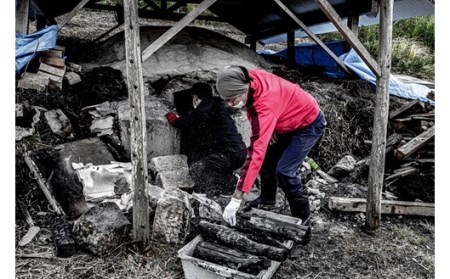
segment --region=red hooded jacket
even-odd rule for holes
[[[250,89],[246,105],[248,118],[252,128],[252,135],[250,139],[250,145],[247,149],[247,158],[244,165],[241,170],[240,179],[237,185],[237,189],[243,192],[249,192],[260,170],[265,157],[267,148],[273,133],[281,134],[285,134],[309,125],[316,119],[320,112],[317,101],[308,93],[298,85],[281,78],[271,73],[261,70],[249,70],[249,77],[251,78]]]

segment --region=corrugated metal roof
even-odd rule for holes
[[[434,15],[434,5],[428,0],[395,0],[394,3],[394,13],[393,15],[394,21],[422,16]],[[335,27],[331,22],[313,25],[308,28],[315,34],[323,34],[338,31]],[[379,14],[375,17],[370,17],[366,15],[361,15],[359,21],[359,27],[372,25],[379,24]],[[282,42],[287,40],[286,34],[282,34],[265,40],[262,40],[261,43],[266,44]],[[295,36],[298,38],[306,37],[308,35],[304,32],[300,30],[295,32]],[[346,18],[342,20],[346,23],[347,19]]]

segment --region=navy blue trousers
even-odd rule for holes
[[[308,126],[284,135],[280,135],[278,140],[275,144],[269,145],[260,173],[261,179],[261,197],[272,201],[275,197],[278,180],[278,185],[284,191],[286,196],[291,196],[303,191],[303,186],[299,170],[305,158],[323,135],[327,123],[325,119],[324,115],[321,111],[313,123]]]

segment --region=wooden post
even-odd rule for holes
[[[385,155],[386,139],[389,109],[389,81],[391,62],[392,34],[393,8],[393,0],[380,0],[380,25],[379,32],[380,36],[379,49],[379,62],[381,69],[381,76],[377,79],[375,113],[374,118],[371,154],[371,160],[369,172],[366,216],[366,229],[373,232],[379,228],[381,216],[381,199],[384,173],[385,163]]]
[[[16,31],[25,35],[28,34],[29,20],[28,22],[29,14],[30,0],[19,0],[18,6],[16,12]]]
[[[353,75],[352,73],[344,63],[326,46],[314,33],[310,31],[304,23],[298,19],[298,17],[291,11],[279,0],[274,0],[280,7],[281,8],[294,20],[304,31],[312,39],[334,60],[335,60],[337,64],[345,70],[345,72],[351,76]]]
[[[131,183],[134,190],[133,209],[133,234],[135,239],[141,242],[145,245],[148,241],[149,237],[149,209],[147,184],[148,178],[146,142],[147,140],[144,95],[140,41],[137,0],[123,0],[125,25],[124,23],[125,38],[126,62],[127,83],[131,113],[131,141],[132,182]]]
[[[345,38],[352,46],[362,59],[372,71],[378,79],[381,75],[380,68],[376,61],[372,57],[352,31],[342,22],[342,20],[338,14],[328,1],[329,0],[314,0],[320,7],[324,13],[336,27]]]
[[[288,65],[293,66],[296,64],[295,57],[295,30],[291,30],[287,32],[287,40],[288,58]]]
[[[143,51],[142,56],[142,63],[146,60],[161,47],[172,38],[180,31],[199,15],[218,0],[205,0],[188,14],[181,19],[178,23],[173,26],[162,35]]]
[[[58,30],[61,30],[81,9],[82,8],[90,1],[88,0],[81,0],[75,8],[64,16],[57,25],[58,25]]]
[[[255,51],[256,51],[256,40],[251,40],[250,43],[250,48]]]
[[[359,16],[349,16],[347,20],[347,25],[350,29],[355,35],[357,38],[359,34]]]

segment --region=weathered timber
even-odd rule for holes
[[[66,69],[66,67],[65,66],[61,67],[55,67],[50,65],[44,64],[46,63],[41,63],[39,67],[39,71],[41,71],[54,75],[61,77],[63,77],[65,73]]]
[[[39,70],[38,73],[38,74],[42,76],[50,78],[49,79],[49,85],[52,85],[59,89],[62,89],[63,81],[63,77],[52,74]]]
[[[33,73],[25,72],[23,76],[18,80],[18,84],[17,86],[18,88],[27,89],[33,89],[41,92],[46,90],[48,86],[49,82],[49,78],[38,74]]]
[[[410,156],[416,152],[429,142],[434,136],[435,132],[435,130],[434,126],[429,129],[413,139],[407,143],[396,150],[395,151],[395,155],[398,159],[402,160]]]
[[[323,179],[329,183],[337,183],[338,181],[337,179],[326,173],[320,169],[319,169],[315,171],[317,172],[317,174],[323,178]]]
[[[149,238],[150,226],[149,218],[148,193],[147,185],[148,181],[147,154],[146,148],[147,142],[145,105],[144,98],[144,87],[142,71],[142,63],[139,27],[137,1],[123,1],[124,16],[125,20],[124,24],[127,83],[129,105],[131,109],[131,119],[130,123],[131,137],[131,146],[132,178],[131,182],[134,193],[133,204],[133,237],[144,245],[148,242]]]
[[[270,259],[277,261],[283,261],[287,258],[288,254],[287,250],[255,242],[251,240],[242,234],[231,228],[225,226],[214,224],[203,220],[199,222],[199,227],[202,235],[206,240],[213,241],[217,241],[222,244],[228,247],[232,247],[237,249],[243,251],[259,256],[264,256]]]
[[[423,106],[422,102],[416,99],[416,100],[411,101],[403,106],[394,111],[390,113],[389,118],[389,119],[393,119],[398,117],[407,113],[415,107],[419,107],[423,108]]]
[[[55,57],[62,58],[64,55],[64,51],[59,49],[49,49],[51,50],[47,50],[40,52],[40,55],[43,57]]]
[[[292,240],[296,242],[301,242],[303,238],[306,233],[307,227],[278,220],[268,218],[253,216],[242,213],[238,213],[237,224],[237,229],[244,228],[249,228],[254,231],[258,231],[263,234],[267,234],[272,237],[283,240]]]
[[[386,214],[406,215],[429,216],[434,216],[434,203],[411,202],[405,201],[399,201],[381,200],[381,213]],[[352,198],[330,197],[329,200],[328,206],[331,210],[349,212],[366,212],[366,199]]]
[[[381,77],[381,72],[380,67],[376,61],[372,58],[370,54],[359,40],[352,31],[342,21],[339,15],[329,2],[328,0],[315,0],[316,4],[317,3],[324,13],[341,33],[347,41],[355,50],[372,71],[376,77]]]
[[[302,22],[290,9],[279,0],[274,0],[278,6],[292,18],[314,42],[315,42],[334,60],[345,72],[351,76],[353,75],[353,74],[343,62],[343,61],[336,56],[333,51],[332,51],[323,43],[321,39],[316,36],[307,26],[307,25]],[[295,48],[293,48],[294,50],[295,52]]]
[[[389,108],[389,87],[391,60],[393,7],[394,0],[380,0],[380,25],[379,30],[380,34],[379,47],[379,55],[380,75],[377,76],[376,93],[376,97],[373,126],[373,134],[371,152],[371,157],[368,180],[367,205],[365,225],[367,230],[374,231],[379,228],[381,216],[381,194],[382,190],[385,166],[386,150],[386,142]]]
[[[73,10],[66,14],[65,14],[63,18],[58,22],[58,30],[61,30],[81,9],[82,8],[90,1],[88,0],[83,0],[79,2],[76,7],[72,9]]]
[[[45,64],[57,67],[64,67],[65,65],[65,60],[64,58],[56,57],[40,57],[39,62],[41,63],[45,63]]]
[[[193,20],[214,3],[218,0],[204,0],[194,9],[180,20],[168,30],[160,37],[157,39],[149,46],[142,52],[142,61],[146,60],[154,53],[178,33]]]
[[[64,78],[67,82],[69,85],[73,85],[77,83],[81,82],[81,78],[77,73],[73,72],[66,72]]]
[[[58,257],[62,257],[64,258],[72,256],[76,250],[76,244],[74,238],[72,234],[71,227],[69,223],[65,218],[61,216],[54,219],[52,229],[52,233],[55,249],[55,255]]]
[[[16,31],[25,35],[29,34],[28,33],[29,21],[29,16],[30,0],[19,0],[21,1],[16,1],[17,7],[18,7],[16,11],[16,24],[15,22]]]
[[[363,175],[368,171],[370,162],[371,160],[371,156],[369,156],[359,161],[355,166],[355,168],[348,176],[341,180],[344,183],[354,183],[358,181],[361,177]],[[403,138],[403,136],[399,134],[395,133],[391,135],[387,139],[386,143],[385,154],[386,154],[392,151],[396,148]]]
[[[407,167],[409,168],[400,169],[393,172],[395,173],[389,176],[385,179],[386,182],[396,178],[404,177],[417,172],[420,171],[416,168],[412,167]]]
[[[208,261],[228,267],[234,269],[254,275],[258,274],[261,270],[269,268],[271,263],[268,259],[259,257],[254,255],[239,251],[220,245],[209,242],[201,241],[196,245],[193,255],[194,257]]]

